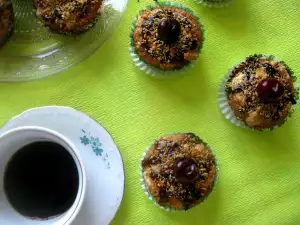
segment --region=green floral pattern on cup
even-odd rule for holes
[[[86,146],[90,146],[93,150],[96,155],[97,156],[101,157],[104,163],[105,163],[105,167],[106,169],[110,169],[110,164],[108,160],[108,154],[104,152],[103,148],[102,147],[101,148],[102,144],[97,136],[96,138],[89,133],[82,129],[80,130],[83,132],[83,136],[80,137],[81,143]]]

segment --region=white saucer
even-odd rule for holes
[[[31,109],[17,116],[6,123],[0,130],[0,134],[13,128],[24,126],[38,126],[48,128],[60,133],[69,139],[79,150],[86,169],[87,181],[87,185],[86,196],[81,210],[72,225],[108,225],[113,219],[121,203],[124,189],[124,172],[122,159],[120,153],[111,136],[102,126],[85,114],[71,108],[54,106],[43,107]]]

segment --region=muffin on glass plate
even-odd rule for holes
[[[59,33],[79,33],[88,30],[92,26],[93,26],[96,19],[100,13],[102,5],[103,0],[47,0],[35,0],[36,15],[49,27],[53,30]]]
[[[198,0],[196,1],[208,7],[220,7],[218,8],[227,6],[236,0]]]
[[[141,166],[141,180],[144,191],[154,203],[154,204],[167,211],[185,211],[198,205],[206,199],[213,189],[216,183],[218,171],[217,162],[213,152],[207,144],[194,134],[190,133],[179,133],[160,138],[151,145],[143,155]]]
[[[14,28],[14,15],[13,8],[12,4],[10,0],[0,0],[0,47],[4,45],[8,40],[11,36],[13,32]]]
[[[247,58],[228,73],[222,81],[219,92],[219,105],[226,118],[238,126],[247,127],[258,130],[272,129],[283,124],[293,111],[298,99],[298,87],[296,83],[296,78],[290,68],[282,61],[271,55],[254,55]]]
[[[135,21],[132,27],[132,31],[130,37],[131,41],[130,52],[135,64],[143,71],[154,76],[159,76],[163,77],[170,76],[184,72],[188,67],[192,66],[201,51],[204,39],[204,29],[198,17],[189,9],[177,3],[163,2],[158,5],[150,6],[140,12]]]

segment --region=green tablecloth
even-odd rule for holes
[[[300,224],[300,181],[298,177],[300,173],[300,111],[296,112],[290,121],[281,128],[272,132],[261,133],[237,128],[225,119],[220,112],[217,103],[217,90],[221,79],[228,68],[252,53],[263,53],[277,55],[286,61],[300,80],[300,28],[300,0],[239,0],[227,9],[209,9],[196,4],[193,0],[180,1],[194,10],[202,19],[207,31],[204,49],[197,66],[183,78],[172,80],[161,80],[149,78],[135,68],[128,53],[130,26],[135,15],[143,7],[153,1],[145,0],[141,3],[131,0],[125,17],[116,31],[103,47],[82,63],[61,74],[31,83],[7,84],[0,84],[0,125],[4,123],[13,116],[31,107],[50,105],[66,105],[87,113],[98,120],[113,136],[123,156],[126,174],[126,184],[123,202],[113,224],[155,225],[224,224],[264,224],[290,224]],[[220,179],[215,191],[203,205],[184,213],[167,213],[154,206],[142,191],[139,180],[139,168],[140,158],[147,145],[160,135],[187,131],[196,133],[209,143],[216,152],[220,166]]]

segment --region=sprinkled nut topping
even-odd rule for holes
[[[36,0],[37,15],[48,25],[52,28],[58,31],[70,32],[88,29],[89,26],[99,13],[100,7],[101,9],[102,0]]]
[[[162,138],[155,142],[148,151],[146,156],[142,162],[142,166],[144,170],[144,176],[149,190],[161,205],[168,205],[174,208],[186,210],[199,203],[209,194],[213,186],[216,173],[215,160],[212,153],[195,134],[179,134]]]
[[[143,46],[147,49],[149,54],[162,62],[169,63],[175,61],[184,61],[184,53],[194,49],[197,47],[197,37],[194,35],[187,35],[193,26],[196,26],[196,24],[192,24],[190,20],[185,17],[178,14],[173,14],[171,10],[165,9],[167,10],[157,12],[154,16],[147,19],[144,23],[142,27],[143,39]],[[178,39],[179,41],[171,44],[171,45],[161,40],[158,27],[163,25],[170,17],[172,20],[178,22],[183,31],[180,35],[180,37],[174,37]],[[167,34],[164,35],[167,36]]]
[[[293,79],[290,75],[288,67],[280,62],[271,61],[264,57],[256,55],[249,57],[232,71],[228,81],[226,90],[228,97],[229,104],[233,110],[236,116],[246,123],[249,126],[257,129],[272,128],[288,116],[292,109],[292,105],[296,103],[296,95],[293,83]]]
[[[199,23],[197,21],[192,15],[185,11],[177,8],[167,7],[161,7],[156,9],[143,11],[137,22],[137,26],[134,32],[134,40],[136,48],[143,60],[162,69],[168,69],[181,68],[191,61],[196,59],[198,55],[198,50],[203,42],[202,33]]]
[[[4,44],[5,44],[9,37],[12,35],[14,26],[14,16],[13,9],[11,1],[5,0],[0,0],[0,47]]]

